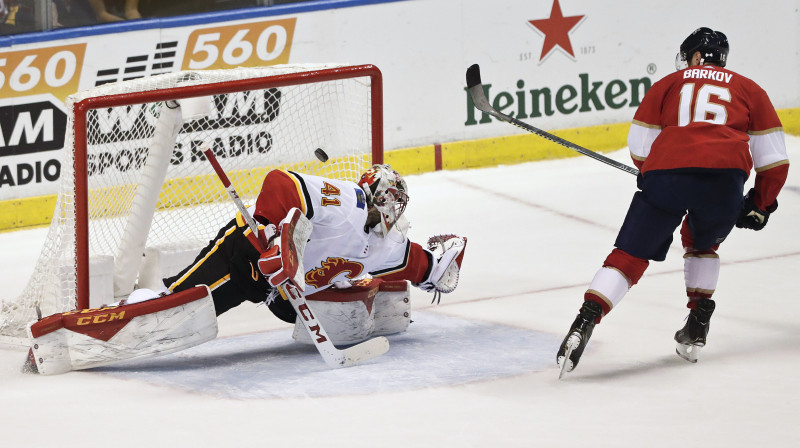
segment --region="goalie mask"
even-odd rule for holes
[[[383,235],[387,235],[389,231],[393,228],[403,214],[408,201],[407,188],[406,183],[400,175],[388,165],[381,165],[375,164],[361,176],[358,184],[366,194],[368,203],[379,211],[381,216],[380,223]]]

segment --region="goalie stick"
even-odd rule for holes
[[[476,108],[485,113],[489,114],[497,119],[514,125],[534,134],[607,164],[634,175],[638,175],[639,171],[635,168],[616,161],[607,157],[568,141],[500,112],[493,108],[486,97],[481,80],[479,64],[474,64],[467,69],[466,75],[466,79],[468,91]]]
[[[282,297],[290,302],[302,322],[312,341],[327,365],[333,368],[348,367],[363,362],[381,355],[387,352],[389,348],[388,338],[382,337],[376,337],[344,349],[337,349],[331,341],[321,324],[313,314],[306,301],[303,292],[295,283],[292,278],[280,284],[277,288]],[[282,249],[286,247],[295,246],[304,247],[312,228],[309,222],[301,223],[299,213],[295,213],[292,219],[281,226]],[[204,153],[248,225],[254,234],[258,235],[257,224],[245,207],[211,149],[205,149]],[[291,254],[282,250],[281,258],[292,264],[296,264],[298,260],[291,260]]]
[[[207,147],[203,152],[215,171],[221,182],[248,226],[256,237],[253,241],[260,246],[260,242],[258,239],[258,227],[254,219],[249,213],[231,183],[227,175],[222,168],[211,149]],[[262,253],[268,249],[264,247],[259,247],[258,250]]]

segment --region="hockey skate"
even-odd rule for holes
[[[602,315],[602,306],[595,301],[585,301],[581,308],[567,335],[561,345],[557,354],[557,362],[560,367],[559,379],[567,372],[574,370],[590,338],[596,323],[596,319]]]
[[[676,352],[680,357],[692,363],[696,363],[700,349],[706,344],[706,340],[709,329],[711,316],[715,308],[715,302],[710,299],[704,298],[697,301],[696,308],[691,310],[686,321],[685,325],[681,330],[677,331],[674,338],[677,343]]]

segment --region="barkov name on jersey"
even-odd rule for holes
[[[578,82],[557,87],[543,87],[525,90],[525,81],[519,79],[516,84],[518,90],[493,92],[491,84],[484,84],[484,93],[494,108],[518,119],[532,118],[555,115],[557,112],[563,115],[605,110],[606,108],[619,109],[624,107],[637,108],[653,83],[652,78],[646,77],[625,80],[615,79],[608,81],[592,81],[588,73],[580,73]],[[467,119],[464,126],[492,123],[490,115],[482,112],[479,120],[467,88],[465,88],[467,113]]]
[[[727,73],[710,68],[705,68],[701,69],[686,69],[683,74],[683,79],[704,79],[715,80],[721,82],[729,83],[733,77],[733,73]]]

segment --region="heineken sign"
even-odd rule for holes
[[[496,110],[518,119],[533,118],[558,114],[565,115],[598,111],[609,109],[636,108],[652,84],[652,80],[648,77],[627,80],[615,79],[608,81],[592,81],[587,73],[581,73],[574,84],[567,84],[557,87],[544,87],[527,89],[523,80],[517,80],[515,91],[507,91],[494,88],[492,84],[484,84],[484,93]],[[467,103],[467,118],[465,126],[489,123],[492,121],[488,114],[479,112],[474,106],[467,89],[465,88]]]

